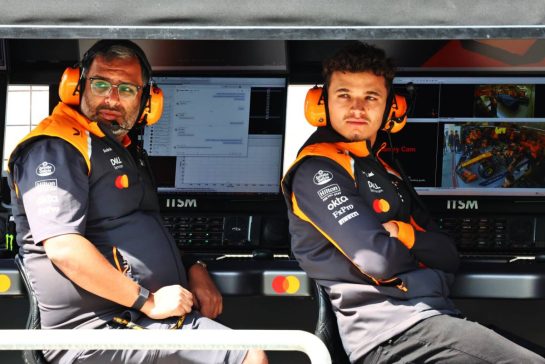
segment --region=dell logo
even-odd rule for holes
[[[119,157],[114,157],[116,158],[111,158],[110,161],[113,167],[114,165],[114,167],[120,164],[122,164],[121,158]]]
[[[197,200],[195,199],[185,199],[169,198],[167,199],[166,200],[166,207],[169,208],[196,208],[197,206]]]
[[[447,200],[447,209],[456,209],[461,210],[474,209],[474,210],[478,209],[478,201],[476,200],[469,200],[465,201],[461,200]]]

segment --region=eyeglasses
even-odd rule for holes
[[[139,86],[128,83],[122,83],[115,85],[105,80],[98,78],[88,78],[90,83],[90,87],[93,95],[103,97],[109,96],[111,93],[113,88],[117,88],[118,94],[120,99],[129,100],[133,100],[137,95],[142,86]]]

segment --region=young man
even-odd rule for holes
[[[100,41],[87,52],[82,62],[78,86],[81,97],[79,105],[73,106],[61,102],[52,113],[16,147],[9,161],[13,211],[17,228],[17,240],[40,306],[42,329],[104,329],[117,327],[116,317],[150,329],[221,329],[226,328],[211,320],[222,312],[222,298],[203,264],[188,265],[187,275],[175,243],[162,224],[157,198],[143,155],[131,143],[128,133],[140,119],[149,97],[151,69],[145,55],[137,45],[128,41]],[[99,351],[45,351],[46,360],[53,363],[141,363],[145,362],[164,363],[267,363],[266,357],[262,351],[131,351]]]
[[[306,273],[326,288],[336,315],[343,344],[351,363],[426,363],[437,362],[460,363],[545,363],[542,358],[478,324],[463,319],[448,297],[450,285],[459,262],[455,246],[451,238],[441,232],[413,198],[398,173],[381,160],[380,153],[385,145],[376,145],[377,133],[386,126],[394,68],[382,50],[366,44],[357,43],[342,50],[324,62],[325,94],[327,125],[319,128],[306,142],[300,151],[297,160],[283,179],[283,190],[288,204],[293,253]]]

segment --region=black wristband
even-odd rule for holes
[[[182,262],[186,270],[186,274],[187,273],[190,267],[198,260],[199,260],[199,257],[195,255],[184,253],[182,256]]]
[[[141,286],[139,288],[139,293],[138,297],[131,307],[132,309],[139,310],[141,309],[149,297],[150,291],[145,288]]]

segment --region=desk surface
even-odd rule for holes
[[[276,260],[226,259],[226,260],[210,262],[208,266],[211,274],[223,294],[229,296],[308,296],[313,295],[313,286],[309,279],[294,260]],[[545,263],[537,262],[516,262],[512,263],[463,261],[451,291],[451,298],[493,298],[516,299],[545,299]],[[12,259],[1,259],[0,264],[0,295],[21,295],[25,294],[24,286],[14,263]]]

